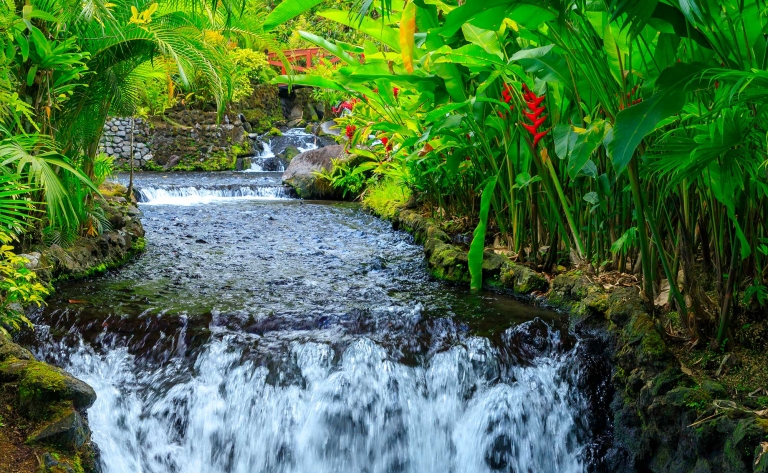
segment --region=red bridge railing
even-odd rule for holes
[[[330,54],[326,51],[320,48],[308,48],[304,49],[284,50],[283,54],[296,72],[304,72],[313,67],[313,61],[316,65],[320,58],[324,58],[333,64],[338,63],[340,59]],[[276,53],[272,52],[268,53],[268,64],[281,68],[281,72],[284,76],[287,72],[285,66]]]

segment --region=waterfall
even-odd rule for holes
[[[228,186],[214,186],[206,187],[184,186],[150,187],[137,188],[140,203],[150,205],[198,205],[235,199],[244,200],[274,200],[291,198],[291,191],[283,186],[232,185]]]
[[[412,366],[397,361],[381,344],[363,336],[337,352],[329,343],[306,341],[292,341],[284,352],[274,352],[270,368],[249,358],[248,351],[257,340],[230,333],[214,335],[193,362],[179,358],[156,364],[140,361],[119,345],[100,353],[82,343],[69,356],[65,368],[94,387],[99,398],[88,413],[94,440],[99,445],[105,473],[163,473],[180,472],[233,473],[329,473],[336,472],[469,473],[502,472],[573,473],[585,471],[577,419],[585,405],[574,385],[577,370],[573,349],[561,353],[551,350],[523,363],[509,362],[508,347],[495,348],[487,338],[475,337]],[[547,344],[559,345],[557,333],[549,330]],[[527,323],[508,331],[526,332]]]
[[[288,130],[278,137],[273,137],[262,143],[263,149],[259,155],[251,157],[251,168],[243,171],[247,173],[276,172],[281,172],[285,171],[285,162],[276,156],[283,153],[288,146],[295,146],[301,153],[317,148],[317,136],[311,134],[300,128],[294,128]]]

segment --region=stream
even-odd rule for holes
[[[407,235],[363,211],[357,204],[310,202],[295,199],[280,183],[280,172],[263,172],[263,160],[254,160],[253,172],[205,174],[144,173],[136,176],[147,239],[147,252],[123,268],[100,277],[63,284],[34,321],[38,327],[37,354],[91,384],[99,397],[87,414],[104,473],[473,473],[477,472],[564,473],[598,471],[605,442],[604,395],[596,392],[594,377],[608,376],[588,352],[589,341],[570,332],[568,317],[496,293],[475,294],[431,279],[420,247]]]

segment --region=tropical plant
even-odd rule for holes
[[[35,272],[25,267],[29,261],[24,257],[17,255],[13,252],[13,247],[9,245],[13,240],[7,233],[0,233],[0,294],[0,336],[8,336],[10,331],[17,331],[25,327],[31,327],[31,323],[24,314],[23,308],[31,304],[39,306],[43,304],[43,299],[48,293],[48,291],[38,280]]]
[[[360,171],[382,176],[407,169],[405,181],[426,207],[442,217],[467,216],[478,222],[470,254],[473,286],[480,287],[479,263],[488,237],[502,243],[513,258],[547,270],[560,264],[581,266],[593,271],[638,271],[646,300],[672,304],[680,314],[681,330],[693,339],[710,338],[719,346],[726,339],[739,290],[763,286],[768,273],[766,254],[755,250],[766,236],[768,169],[766,98],[768,6],[759,1],[721,2],[690,0],[685,2],[555,1],[532,3],[514,0],[450,2],[359,0],[351,11],[329,10],[318,14],[369,37],[361,46],[352,46],[303,32],[300,36],[342,60],[333,76],[297,75],[275,79],[333,90],[362,101],[338,121],[354,153],[367,157]],[[669,286],[670,300],[656,300],[662,286]],[[759,289],[748,289],[749,295],[759,302]],[[363,65],[351,53],[365,53]],[[395,147],[376,146],[384,138]],[[700,275],[714,273],[710,281]]]

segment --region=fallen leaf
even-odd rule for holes
[[[83,300],[78,300],[70,299],[67,301],[71,304],[84,304],[88,302]]]
[[[692,376],[693,374],[692,370],[681,364],[681,371],[687,375]]]
[[[755,463],[755,465],[758,465],[761,459],[764,454],[768,453],[768,442],[762,442],[760,446],[761,446],[762,450],[760,454],[759,454]]]

